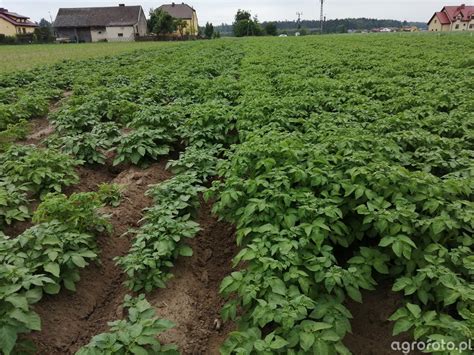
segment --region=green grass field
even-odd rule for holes
[[[176,43],[154,42],[126,42],[122,43],[98,43],[76,44],[64,44],[60,45],[56,44],[44,45],[21,45],[23,46],[14,45],[0,46],[0,73],[6,73],[21,70],[29,69],[41,65],[52,64],[64,60],[77,60],[100,57],[110,55],[114,55],[139,49],[152,49],[163,46],[176,45]]]

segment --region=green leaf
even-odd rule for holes
[[[300,344],[301,348],[305,351],[307,351],[311,348],[314,343],[315,339],[314,335],[312,333],[302,332],[300,334]]]
[[[409,303],[407,303],[406,308],[412,313],[415,318],[419,318],[421,314],[421,309],[418,305]]]
[[[57,294],[59,293],[60,289],[61,288],[59,284],[55,283],[51,283],[53,284],[48,284],[43,287],[44,291],[47,293],[52,295]]]
[[[193,255],[193,251],[191,247],[187,246],[181,246],[179,250],[179,252],[181,256],[190,257]]]
[[[394,325],[393,334],[391,335],[395,336],[401,333],[408,331],[412,326],[412,324],[410,320],[404,319],[399,319]]]
[[[283,338],[279,336],[275,336],[275,339],[271,342],[270,347],[270,348],[274,350],[278,350],[281,349],[287,345],[288,345],[288,342]]]
[[[74,264],[80,268],[84,268],[87,264],[83,257],[79,255],[73,255],[71,258]]]
[[[355,301],[361,303],[362,303],[362,296],[360,291],[356,288],[352,286],[348,286],[346,289],[347,293],[351,299],[352,298]]]
[[[0,328],[0,349],[4,355],[10,355],[16,343],[17,339],[17,333],[15,328],[11,326],[5,325],[1,327]]]
[[[286,288],[285,284],[282,280],[277,278],[274,278],[269,281],[270,287],[271,287],[273,292],[280,295],[286,295]]]
[[[60,268],[59,264],[55,263],[49,263],[44,266],[44,270],[52,274],[53,276],[58,277],[60,276]]]

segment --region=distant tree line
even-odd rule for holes
[[[313,20],[289,21],[283,21],[265,22],[259,23],[256,17],[252,18],[249,11],[239,10],[232,25],[224,24],[215,27],[221,34],[226,36],[233,35],[239,37],[250,35],[258,36],[259,35],[275,35],[279,33],[289,33],[299,31],[303,34],[310,33],[319,33],[320,21]],[[412,22],[392,20],[384,20],[365,18],[349,18],[347,19],[338,19],[325,21],[324,26],[324,33],[344,33],[350,30],[362,31],[363,30],[370,30],[374,28],[394,27],[399,28],[405,26],[416,26],[422,29],[426,29],[427,25],[422,22]]]

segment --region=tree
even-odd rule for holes
[[[148,28],[150,32],[163,35],[172,33],[177,30],[176,19],[166,12],[162,10],[158,9],[152,10],[150,12],[150,18],[148,21]]]
[[[186,21],[182,19],[175,19],[175,25],[177,29],[180,34],[181,37],[185,36],[184,35],[185,29],[186,29],[188,24],[187,21]]]
[[[277,34],[277,27],[275,23],[273,22],[268,22],[270,23],[266,23],[264,29],[266,34],[270,36],[276,36]]]
[[[42,28],[51,28],[52,26],[50,22],[43,18],[42,18],[39,23],[39,26]]]
[[[251,19],[251,13],[247,11],[239,9],[236,15],[235,16],[235,22],[244,21],[250,21]]]
[[[45,19],[43,18],[42,18],[39,23],[39,27],[35,28],[34,33],[36,42],[45,43],[52,42],[54,41],[54,37],[51,23]]]
[[[250,12],[243,10],[238,10],[238,11],[235,17],[235,21],[233,24],[233,32],[236,37],[251,36],[258,36],[263,34],[263,31],[258,21],[257,17],[251,18]]]
[[[212,23],[207,22],[204,30],[204,34],[206,38],[210,39],[214,37],[214,27]]]

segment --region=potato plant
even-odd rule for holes
[[[24,146],[14,145],[0,157],[0,174],[6,180],[17,186],[26,186],[31,192],[42,195],[51,192],[60,192],[63,186],[68,186],[78,182],[79,179],[74,168],[81,162],[66,155],[51,149],[38,148],[34,146]]]
[[[96,202],[99,198],[86,193],[74,195],[68,199],[64,196],[49,196],[39,206],[34,219],[39,223],[28,229],[16,238],[10,238],[0,233],[0,308],[0,351],[4,354],[8,355],[24,346],[23,342],[17,343],[19,334],[41,329],[41,322],[39,317],[30,306],[39,301],[44,293],[57,294],[63,286],[68,290],[75,291],[75,285],[80,278],[79,270],[85,267],[91,262],[97,260],[98,254],[93,232],[107,225],[104,218],[99,216],[97,210],[102,205]]]
[[[179,353],[175,345],[163,345],[155,338],[162,333],[174,327],[173,323],[169,321],[157,318],[155,311],[142,294],[136,298],[126,295],[124,302],[124,308],[127,314],[126,318],[108,323],[110,328],[109,332],[94,336],[89,344],[81,348],[75,355],[117,354],[121,355],[130,354],[163,354],[176,355]]]
[[[177,256],[192,256],[192,249],[184,244],[185,238],[193,238],[199,231],[199,225],[190,218],[192,214],[199,204],[198,195],[202,189],[199,185],[200,181],[193,175],[182,174],[158,185],[152,186],[147,193],[153,197],[154,205],[146,210],[144,219],[145,223],[137,232],[128,255],[116,258],[117,264],[122,267],[129,279],[124,284],[133,291],[144,291],[149,292],[158,287],[163,289],[172,275],[170,271]]]

